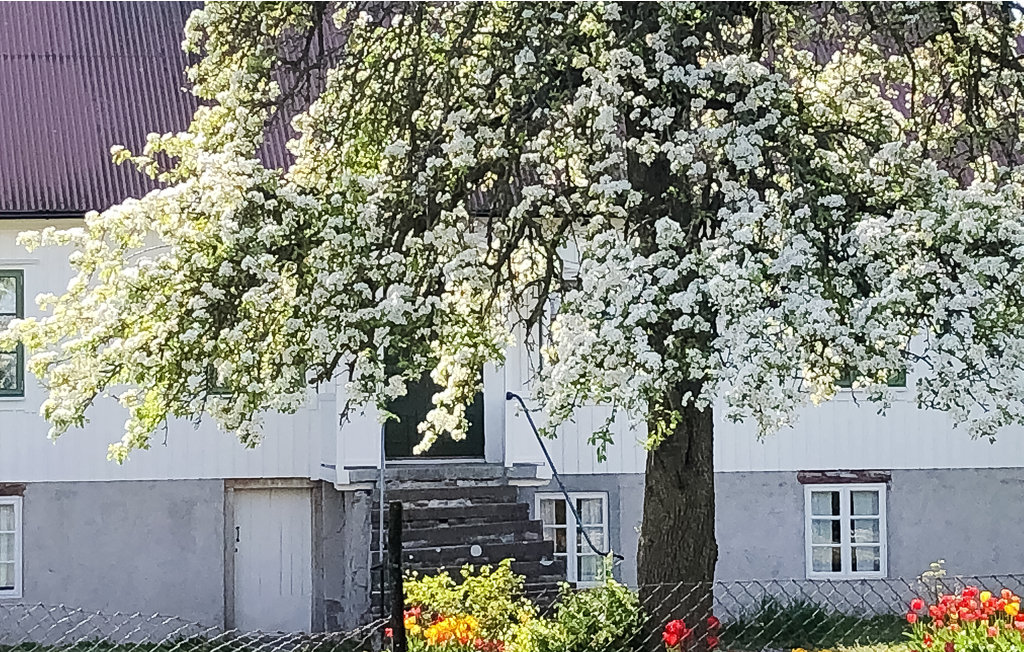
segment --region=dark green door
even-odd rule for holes
[[[467,436],[462,441],[456,441],[445,435],[440,436],[426,452],[420,455],[413,455],[413,448],[423,439],[417,428],[433,407],[432,396],[440,390],[427,373],[418,383],[409,383],[407,394],[393,402],[390,409],[399,417],[399,421],[389,420],[385,426],[385,452],[388,459],[432,457],[451,458],[484,458],[484,414],[482,393],[478,394],[472,404],[466,408],[469,425]]]

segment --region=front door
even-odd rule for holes
[[[427,374],[418,382],[408,384],[406,395],[394,401],[389,410],[399,417],[399,421],[389,420],[385,426],[385,452],[388,459],[419,458],[423,457],[438,458],[473,458],[482,459],[484,455],[484,410],[482,393],[478,394],[473,402],[467,409],[469,428],[465,438],[459,442],[444,434],[436,440],[427,451],[418,456],[413,455],[413,448],[423,439],[417,428],[433,407],[432,396],[441,389]]]
[[[234,490],[234,589],[233,600],[235,628],[244,631],[285,632],[307,632],[311,630],[312,600],[312,518],[310,489],[274,488],[270,489],[238,489]]]

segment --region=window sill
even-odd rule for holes
[[[810,581],[842,581],[846,582],[864,580],[882,580],[886,579],[886,572],[866,572],[864,573],[808,573],[806,579]]]

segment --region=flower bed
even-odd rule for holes
[[[959,593],[941,593],[933,604],[927,604],[923,598],[914,598],[905,619],[911,625],[910,646],[914,652],[924,652],[931,650],[946,652],[996,652],[1024,650],[1024,616],[1021,612],[1021,598],[1008,589],[1002,589],[998,595],[972,586],[967,586]]]

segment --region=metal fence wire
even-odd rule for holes
[[[247,632],[207,626],[179,618],[138,613],[104,613],[60,606],[0,602],[0,651],[7,652],[192,652],[348,652],[380,650],[386,625],[383,620],[375,620],[352,631],[319,633]]]
[[[668,649],[673,640],[665,628],[674,621],[686,626],[676,648],[680,652],[739,652],[813,650],[847,650],[864,647],[876,652],[890,648],[906,652],[908,604],[916,597],[933,603],[941,593],[958,593],[969,586],[998,593],[1003,589],[1024,595],[1024,575],[855,580],[784,580],[717,582],[710,584],[649,585],[629,590],[636,598],[609,602],[599,589],[544,588],[529,591],[537,619],[569,626],[561,635],[545,641],[459,639],[457,632],[445,641],[409,640],[413,652],[630,652]],[[378,652],[392,649],[391,620],[377,618],[352,631],[320,633],[279,633],[227,631],[177,618],[155,615],[92,612],[64,607],[0,602],[0,652],[262,652]],[[467,611],[487,606],[466,604]],[[585,600],[569,599],[582,594]]]

